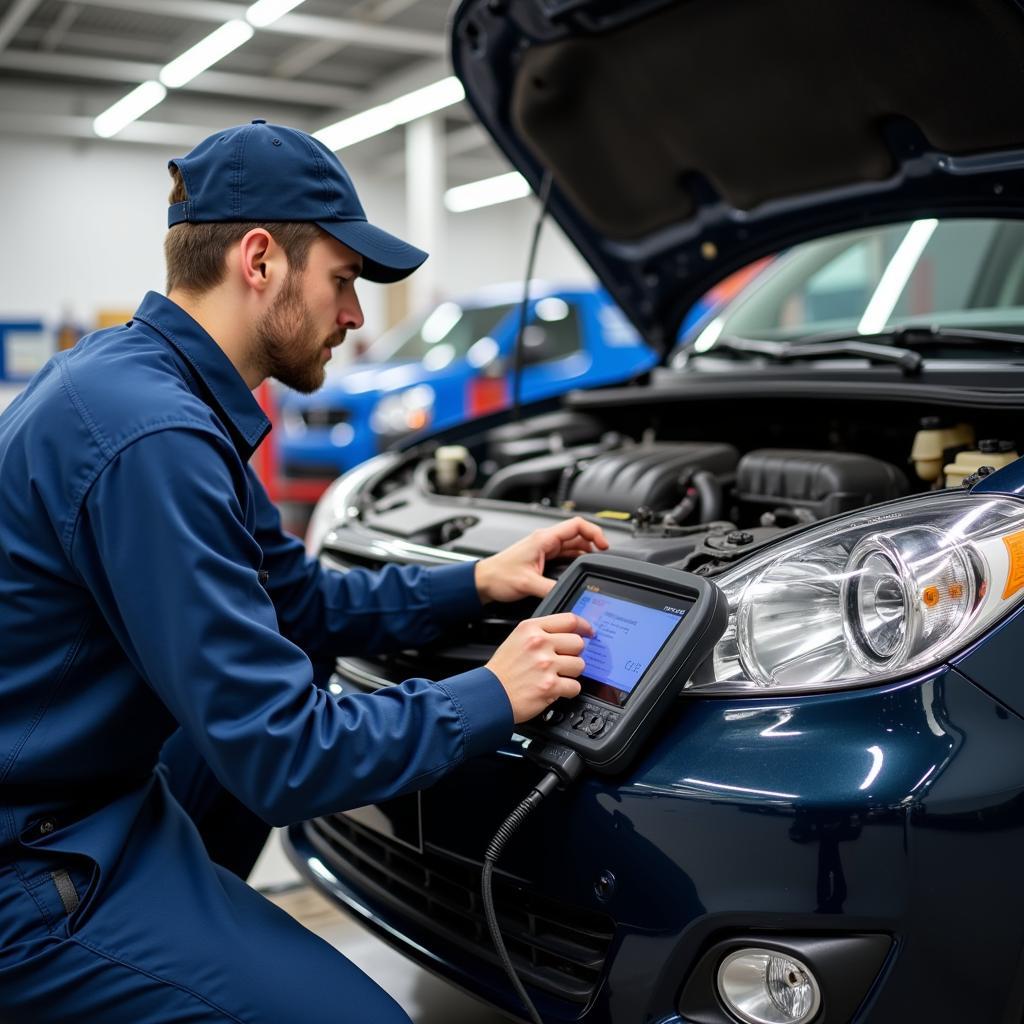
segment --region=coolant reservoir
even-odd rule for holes
[[[443,494],[456,494],[462,488],[472,483],[476,473],[476,464],[467,448],[460,445],[438,446],[435,452],[435,478],[439,492]]]
[[[917,475],[922,481],[932,482],[938,479],[943,470],[943,453],[951,448],[973,446],[975,442],[974,431],[970,425],[962,423],[949,427],[938,426],[937,422],[927,419],[922,422],[922,428],[915,435],[911,453],[911,460],[914,464]],[[935,422],[936,426],[931,426],[931,422]]]
[[[944,469],[946,487],[960,487],[965,479],[983,466],[989,466],[998,469],[1016,460],[1019,456],[1012,442],[986,439],[979,442],[977,450],[959,451],[953,463],[947,464]]]

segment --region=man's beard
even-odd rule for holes
[[[258,320],[255,328],[257,339],[257,355],[262,376],[274,378],[288,387],[305,394],[312,393],[323,385],[325,378],[325,365],[322,356],[322,347],[337,341],[341,332],[337,331],[326,337],[319,336],[314,320],[301,296],[300,275],[290,271],[280,294],[269,309]]]

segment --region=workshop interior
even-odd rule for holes
[[[394,796],[277,822],[244,883],[373,979],[415,1024],[1022,1024],[1024,1017],[1024,684],[1024,105],[1024,2],[1016,0],[281,0],[0,0],[0,219],[6,238],[0,286],[0,492],[46,490],[42,466],[18,476],[4,446],[32,391],[105,332],[130,323],[144,294],[164,291],[169,165],[226,126],[299,129],[319,161],[340,160],[371,223],[430,255],[400,281],[356,279],[362,318],[326,356],[319,388],[244,380],[266,425],[244,468],[321,575],[453,574],[579,518],[607,541],[539,557],[540,586],[382,647],[310,658],[309,702],[370,719],[412,679],[442,686],[497,663],[527,624],[587,623],[570,689],[490,748],[421,778]],[[0,519],[0,590],[28,555],[3,541],[21,525]],[[57,908],[79,907],[74,881],[45,874]],[[0,809],[22,800],[17,774],[0,767]],[[0,703],[17,667],[0,653]],[[0,753],[13,766],[34,725]],[[82,707],[103,702],[80,677]]]

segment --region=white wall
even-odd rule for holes
[[[464,213],[448,215],[444,274],[441,279],[450,284],[453,291],[467,291],[488,283],[523,280],[530,244],[539,208],[538,202],[533,197]],[[543,228],[533,277],[565,282],[593,281],[594,276],[556,224],[549,220]]]
[[[98,308],[134,308],[146,289],[163,287],[162,237],[166,229],[166,200],[170,185],[165,161],[178,153],[124,144],[63,143],[54,141],[6,139],[0,149],[0,224],[3,234],[3,271],[0,275],[0,318],[11,319],[20,316],[50,320],[66,309],[92,327]]]
[[[0,227],[3,233],[0,285],[0,319],[39,318],[54,326],[66,311],[90,330],[100,309],[134,309],[146,289],[163,290],[162,240],[166,230],[167,160],[181,151],[113,142],[62,142],[28,138],[6,138],[0,146]],[[441,295],[463,294],[488,283],[521,279],[524,271],[537,203],[530,198],[463,214],[447,214],[439,278]],[[371,221],[401,235],[405,229],[405,202],[402,178],[379,178],[372,167],[361,165],[357,148],[342,154],[355,180]],[[542,239],[535,276],[563,280],[587,280],[592,276],[555,226],[547,224]],[[367,321],[366,334],[373,337],[386,319],[383,288],[364,283],[361,289]]]

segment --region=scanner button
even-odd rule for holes
[[[541,716],[543,722],[548,723],[556,723],[561,722],[564,717],[562,712],[553,708],[548,708]]]
[[[599,715],[592,715],[588,718],[583,730],[590,736],[594,737],[600,734],[604,729],[606,725],[606,720]]]
[[[585,725],[589,719],[588,714],[584,711],[577,711],[572,720],[571,724],[572,728],[580,730],[584,729]]]

